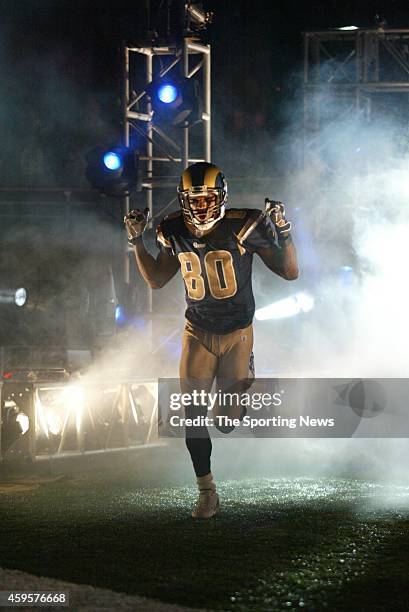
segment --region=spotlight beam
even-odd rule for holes
[[[265,307],[256,310],[255,317],[259,321],[266,320],[288,318],[296,315],[302,312],[307,313],[314,307],[314,299],[311,295],[301,292],[300,292],[292,296],[277,301]]]
[[[21,307],[25,305],[27,301],[27,290],[22,287],[15,289],[0,289],[0,304],[14,304],[19,307]]]

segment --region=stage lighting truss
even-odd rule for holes
[[[324,166],[328,164],[325,154],[326,142],[331,138],[332,130],[326,130],[329,126],[346,118],[358,117],[367,122],[371,120],[372,108],[375,101],[384,94],[409,93],[409,56],[408,52],[409,40],[409,29],[376,28],[366,29],[354,27],[354,29],[337,28],[325,31],[310,31],[304,33],[304,161],[308,160],[311,154],[320,156]]]
[[[71,456],[96,452],[108,452],[157,443],[157,382],[152,380],[142,380],[137,382],[105,383],[43,383],[39,384],[17,383],[2,383],[1,394],[2,400],[1,404],[2,426],[0,440],[1,457],[5,462],[26,459],[34,461],[43,458]]]
[[[178,204],[176,190],[181,173],[188,165],[202,161],[211,162],[211,45],[206,45],[193,38],[185,37],[177,43],[165,46],[137,47],[123,46],[123,142],[128,148],[132,142],[138,141],[141,193],[136,196],[129,194],[124,199],[123,209],[124,215],[134,208],[148,208],[150,212],[149,230],[155,227],[158,221]],[[130,283],[130,247],[124,241],[123,266],[123,276],[125,283]],[[152,314],[154,301],[152,289],[147,288],[147,310]],[[155,101],[155,95],[162,91],[162,100]],[[165,110],[172,110],[172,120]]]
[[[210,46],[185,37],[179,44],[159,47],[124,47],[123,96],[124,145],[128,147],[135,138],[144,144],[144,152],[140,151],[139,160],[143,178],[142,185],[145,202],[151,213],[151,224],[163,215],[177,200],[175,192],[180,172],[189,165],[199,161],[211,161],[211,63]],[[172,188],[172,198],[161,202],[155,201],[155,211],[153,205],[159,189]],[[132,208],[129,196],[125,203],[125,213]],[[144,74],[143,84],[139,77]],[[138,90],[133,89],[138,81]],[[194,155],[190,154],[194,145]],[[160,92],[162,101],[158,96]]]

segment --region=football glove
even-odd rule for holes
[[[285,208],[282,202],[274,201],[267,198],[265,200],[265,214],[269,216],[273,223],[279,240],[283,240],[287,238],[290,234],[291,228],[291,223],[285,217]]]
[[[129,244],[135,245],[137,239],[141,237],[146,228],[149,218],[149,208],[145,208],[143,212],[141,210],[137,209],[130,211],[124,218],[124,222],[127,233],[128,239]]]

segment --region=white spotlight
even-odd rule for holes
[[[350,26],[344,26],[336,29],[343,31],[353,31],[359,29],[358,27],[353,25],[348,25]]]
[[[82,424],[83,414],[85,406],[85,396],[84,389],[81,387],[68,385],[64,390],[62,394],[62,399],[66,410],[75,415],[75,421],[76,425],[77,433],[82,429]]]
[[[16,289],[0,289],[0,304],[10,304],[14,303],[16,305],[20,307],[25,305],[27,301],[27,290],[23,287]]]
[[[30,425],[30,421],[28,416],[23,412],[19,412],[16,417],[16,421],[20,426],[22,435],[24,435],[29,429]]]
[[[25,288],[18,288],[15,293],[14,301],[17,306],[20,307],[24,306],[27,300],[27,292]]]
[[[300,292],[292,296],[279,300],[263,308],[255,310],[255,318],[258,320],[263,320],[287,318],[294,316],[302,312],[308,312],[314,307],[314,298],[308,294]]]

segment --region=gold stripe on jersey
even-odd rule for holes
[[[161,229],[160,225],[158,225],[156,229],[156,235],[158,242],[159,242],[166,248],[172,248],[171,242],[165,238]]]
[[[256,219],[251,218],[245,223],[243,227],[237,235],[238,242],[241,244],[245,241],[254,230],[260,222],[264,217],[264,212],[260,212]]]
[[[241,242],[238,242],[237,245],[239,252],[241,256],[246,253],[246,249],[239,243]]]

